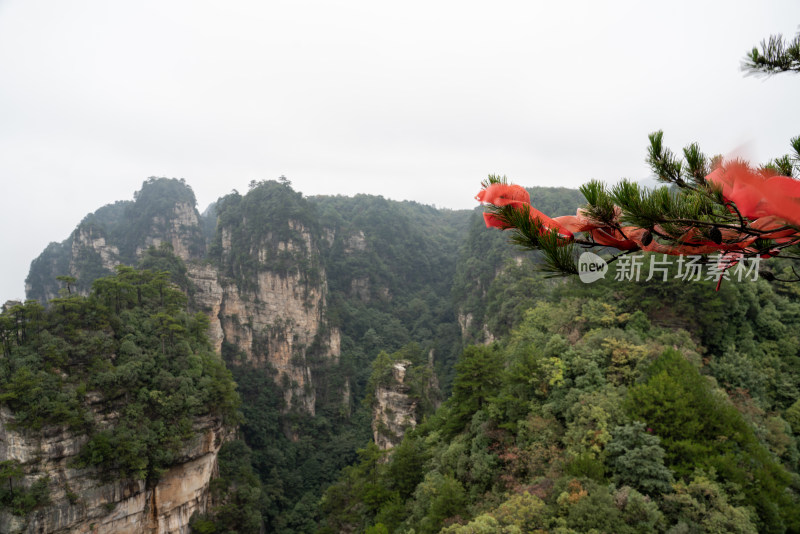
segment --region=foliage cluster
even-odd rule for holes
[[[747,54],[741,68],[751,74],[762,75],[772,75],[783,72],[800,72],[800,33],[793,38],[787,41],[779,34],[773,35],[761,42],[760,48],[754,47]]]
[[[457,364],[451,399],[388,455],[371,445],[360,451],[360,462],[344,470],[340,480],[325,493],[320,532],[455,533],[496,532],[796,532],[800,527],[798,512],[798,437],[793,425],[798,409],[798,341],[793,333],[800,318],[800,305],[764,283],[732,284],[715,294],[712,283],[697,283],[690,289],[678,284],[601,284],[588,286],[573,282],[552,285],[518,305],[530,308],[498,344],[466,348]],[[672,307],[696,290],[703,306],[690,299],[673,312]],[[507,285],[526,284],[524,276],[508,276]]]
[[[254,290],[259,272],[268,270],[284,276],[297,275],[307,286],[320,283],[321,275],[318,259],[310,248],[318,238],[319,230],[307,200],[299,192],[295,192],[288,184],[274,181],[252,182],[250,191],[244,196],[235,191],[217,201],[215,208],[217,219],[216,233],[208,254],[220,267],[222,273],[234,280],[241,290]]]
[[[233,533],[244,534],[261,532],[263,521],[260,510],[265,497],[259,480],[252,468],[251,458],[252,452],[242,440],[236,440],[222,445],[218,454],[219,476],[212,480],[210,488],[212,502],[215,504],[210,512],[205,514],[194,514],[190,520],[191,531],[200,534],[221,534]]]
[[[17,460],[5,460],[0,463],[0,510],[8,510],[15,515],[24,516],[37,508],[49,504],[49,477],[45,475],[38,478],[27,488],[23,483],[25,472],[22,465]]]
[[[229,372],[214,353],[207,338],[208,318],[202,314],[191,315],[185,311],[186,296],[169,282],[169,274],[120,266],[115,275],[96,280],[88,298],[71,290],[75,278],[61,277],[67,287],[47,310],[34,300],[12,306],[0,315],[0,343],[4,352],[0,364],[0,403],[13,414],[13,427],[22,432],[35,432],[46,426],[65,427],[85,432],[90,437],[74,466],[97,466],[106,477],[157,480],[164,468],[172,464],[193,434],[196,418],[209,415],[234,426],[238,421],[239,398]]]

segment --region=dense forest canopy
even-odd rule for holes
[[[647,283],[585,285],[576,280],[527,292],[527,311],[498,343],[465,349],[457,363],[451,398],[430,418],[414,430],[389,455],[370,446],[361,451],[361,462],[345,471],[339,481],[325,493],[323,532],[558,532],[795,532],[799,530],[797,428],[800,423],[800,365],[797,334],[799,305],[795,297],[776,291],[767,282],[731,284],[716,292],[712,281],[692,285]],[[511,286],[519,290],[531,287],[523,274],[506,271]]]

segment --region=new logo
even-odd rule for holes
[[[585,252],[580,255],[578,262],[578,268],[580,280],[585,283],[592,283],[604,277],[608,270],[608,266],[605,260],[596,254],[589,252]]]

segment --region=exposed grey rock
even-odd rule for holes
[[[144,480],[123,480],[103,481],[102,473],[95,468],[74,469],[73,462],[88,439],[84,433],[75,433],[64,427],[50,427],[34,432],[12,429],[14,418],[4,407],[0,412],[0,459],[20,461],[26,474],[22,483],[29,485],[46,474],[49,478],[50,504],[24,518],[0,512],[0,533],[189,533],[188,520],[195,511],[205,512],[208,502],[210,480],[216,471],[217,454],[223,442],[231,437],[231,433],[218,418],[206,417],[194,421],[195,436],[184,448],[177,462],[164,473],[156,485],[148,488]],[[111,426],[118,416],[113,410],[105,413],[95,411],[96,423],[99,428]],[[98,398],[94,406],[98,411],[103,404]]]

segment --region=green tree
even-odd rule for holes
[[[672,474],[664,464],[664,451],[659,444],[659,438],[649,433],[641,422],[616,427],[612,431],[612,438],[606,447],[607,462],[612,472],[615,483],[619,486],[627,485],[636,489],[647,495],[656,496],[670,491],[673,480]]]
[[[796,436],[800,436],[800,398],[791,405],[792,406],[787,409],[785,414],[785,418],[791,426],[792,431]]]
[[[16,460],[7,460],[0,462],[0,487],[5,491],[6,483],[8,486],[7,495],[13,495],[14,491],[14,480],[20,480],[24,474],[21,464]]]
[[[667,514],[676,524],[676,531],[701,532],[716,534],[736,533],[741,534],[754,534],[759,531],[751,510],[743,506],[736,506],[730,502],[730,498],[719,484],[702,471],[697,471],[689,482],[680,481],[676,483],[674,493],[664,496],[664,507]]]
[[[451,408],[450,417],[447,426],[448,433],[454,434],[464,428],[476,412],[487,407],[490,399],[498,394],[501,383],[504,361],[501,351],[495,346],[482,347],[470,346],[464,350],[460,359],[456,365],[456,373],[453,385],[452,395],[448,402]]]
[[[462,484],[451,476],[441,474],[435,471],[426,475],[424,480],[417,488],[415,498],[416,509],[419,519],[419,533],[424,534],[432,534],[438,532],[442,527],[445,520],[466,513],[467,496]]]
[[[260,482],[252,469],[251,457],[252,452],[243,441],[237,440],[223,444],[218,454],[219,476],[211,481],[210,490],[213,497],[213,506],[206,514],[193,516],[190,522],[191,529],[198,532],[239,533],[260,533],[263,529],[263,520],[260,510],[264,497]]]
[[[440,534],[522,534],[523,531],[518,527],[514,525],[506,526],[502,525],[496,518],[489,514],[485,514],[477,517],[465,525],[452,525],[441,530]]]
[[[625,407],[633,418],[642,421],[659,437],[666,454],[666,463],[678,476],[687,477],[697,468],[714,469],[722,481],[740,486],[749,503],[756,508],[759,518],[759,528],[765,531],[784,528],[800,528],[796,499],[785,491],[790,482],[790,476],[757,439],[752,429],[729,401],[713,391],[707,379],[677,351],[667,349],[649,368],[647,382],[630,388]]]
[[[64,289],[66,289],[67,294],[71,296],[73,286],[77,283],[77,278],[70,276],[62,275],[64,276],[57,276],[56,279],[64,284]]]
[[[50,503],[49,490],[50,477],[46,475],[36,479],[28,488],[23,485],[25,474],[22,464],[16,460],[5,460],[0,463],[0,511],[7,510],[16,515],[21,516],[27,515],[35,509],[46,505]]]

